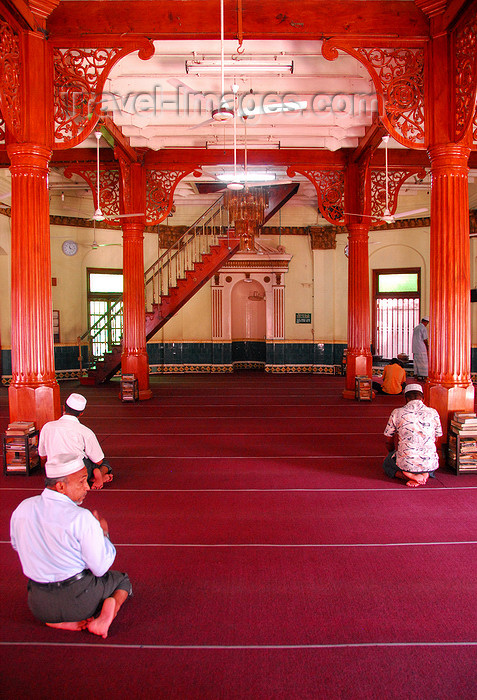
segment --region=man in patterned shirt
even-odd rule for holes
[[[436,439],[443,434],[439,416],[435,409],[425,406],[423,399],[422,387],[418,384],[408,384],[405,389],[405,395],[406,405],[400,408],[394,409],[385,428],[386,444],[389,453],[383,464],[384,471],[389,476],[404,479],[407,486],[416,487],[426,484],[429,476],[434,477],[434,473],[438,467],[438,457],[436,447]]]

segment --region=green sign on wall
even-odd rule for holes
[[[311,324],[311,313],[296,313],[296,324]]]

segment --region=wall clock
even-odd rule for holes
[[[62,246],[62,250],[65,255],[71,256],[76,254],[78,250],[78,245],[75,241],[71,240],[67,240],[63,242]]]

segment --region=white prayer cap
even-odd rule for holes
[[[429,320],[429,316],[424,316],[423,315],[422,320],[425,321],[429,322],[430,318]]]
[[[82,411],[85,409],[87,402],[86,398],[80,394],[76,393],[72,393],[66,400],[66,405],[70,408],[77,411]]]
[[[406,385],[404,392],[405,394],[411,391],[414,391],[419,392],[423,394],[423,390],[421,385],[416,383],[412,384],[410,384]]]
[[[81,456],[73,454],[61,454],[54,457],[51,461],[47,461],[45,466],[46,476],[49,478],[58,478],[65,477],[81,470],[84,466],[83,458]]]

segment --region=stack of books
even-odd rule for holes
[[[38,451],[38,434],[35,429],[35,423],[26,421],[14,421],[8,425],[4,438],[4,459],[6,472],[26,472],[38,465],[39,460]]]
[[[452,428],[455,432],[466,432],[475,433],[477,430],[477,417],[476,413],[466,412],[455,412],[452,419],[450,424]]]
[[[366,376],[355,376],[355,398],[360,401],[372,401],[372,382],[370,378]]]
[[[451,432],[449,433],[448,452],[448,457],[449,465],[455,467],[458,472],[471,471],[477,471],[477,417],[475,413],[467,412],[455,412],[451,421]]]
[[[33,422],[23,421],[15,421],[9,424],[5,434],[10,436],[27,435],[33,433],[35,430],[35,425]]]
[[[121,381],[121,400],[124,402],[134,402],[139,400],[138,382],[134,374],[123,374]]]

